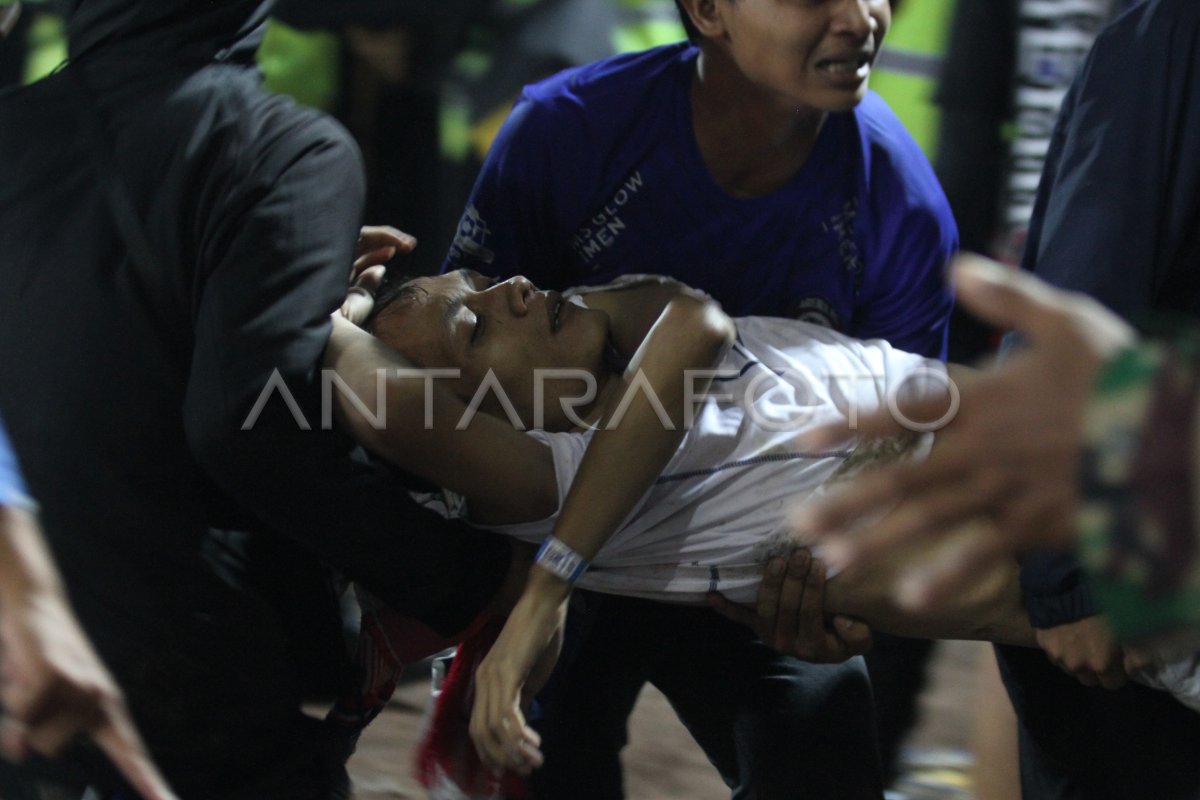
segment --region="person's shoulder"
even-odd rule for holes
[[[657,135],[678,106],[675,101],[694,53],[685,43],[617,56],[566,70],[523,89],[494,144],[489,159],[498,165],[502,160],[520,164],[525,157],[544,162],[547,153],[557,154],[564,170],[577,172],[584,165],[605,165],[649,136]]]
[[[48,76],[31,84],[0,87],[0,152],[4,152],[3,161],[5,168],[10,168],[22,157],[28,158],[39,150],[50,152],[78,139],[76,131],[77,103],[71,95],[66,75],[60,73]],[[4,41],[0,40],[0,51]]]
[[[1200,34],[1200,4],[1192,0],[1145,0],[1121,14],[1099,33],[1095,41],[1092,53],[1092,61],[1100,54],[1104,57],[1111,55],[1113,63],[1127,63],[1131,51],[1144,54],[1164,55],[1173,50],[1183,49],[1185,56],[1190,56],[1198,45],[1197,38]],[[1141,77],[1135,72],[1136,80],[1140,83]]]
[[[242,135],[266,143],[274,143],[281,138],[289,139],[301,147],[322,143],[331,144],[351,143],[353,139],[347,130],[329,114],[299,103],[287,95],[265,91],[256,79],[225,84],[226,90],[214,95],[214,99],[223,104],[226,113],[236,116],[241,123],[238,127]],[[222,78],[215,73],[207,80],[220,83]]]
[[[611,57],[565,70],[525,88],[522,94],[522,101],[548,109],[580,108],[596,118],[603,118],[614,114],[625,116],[634,111],[644,101],[652,102],[671,89],[680,70],[686,70],[696,54],[695,48],[684,42]]]
[[[1127,36],[1145,30],[1145,26],[1170,25],[1185,25],[1193,27],[1200,24],[1200,4],[1192,0],[1146,0],[1133,6],[1119,16],[1104,30],[1099,38],[1107,38]]]
[[[896,208],[912,209],[919,208],[935,212],[940,216],[949,214],[947,201],[927,157],[894,112],[878,94],[870,91],[854,112],[863,154],[867,190],[874,199]]]
[[[320,154],[327,159],[344,160],[348,166],[358,161],[359,153],[353,137],[341,124],[327,114],[298,103],[288,96],[265,91],[254,76],[243,70],[214,66],[198,72],[172,93],[162,118],[185,124],[195,120],[204,131],[210,146],[223,152],[229,165],[236,164],[242,172],[264,174],[268,179],[309,155]]]
[[[592,285],[581,285],[570,287],[564,290],[564,297],[581,296],[605,292],[612,292],[648,286],[662,287],[661,286],[675,287],[702,294],[699,290],[688,286],[674,277],[657,274],[643,273],[629,273],[616,277],[611,281],[604,284]]]
[[[862,102],[855,108],[854,113],[864,145],[874,152],[891,154],[901,168],[915,162],[917,166],[928,167],[928,160],[916,142],[895,113],[888,105],[883,98],[873,91],[868,91]]]
[[[262,122],[258,137],[264,149],[299,154],[319,152],[326,154],[333,152],[347,160],[358,160],[359,152],[356,140],[340,122],[328,114],[298,103],[288,97],[273,95],[263,100],[256,111]]]

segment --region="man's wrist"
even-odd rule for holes
[[[546,608],[555,607],[568,598],[572,592],[573,584],[566,582],[554,574],[536,565],[530,572],[525,595],[537,600],[539,605]]]

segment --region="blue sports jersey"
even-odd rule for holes
[[[852,112],[830,115],[806,164],[788,184],[764,196],[738,199],[719,187],[705,165],[692,131],[690,93],[698,49],[685,43],[613,58],[570,70],[526,88],[498,136],[478,178],[444,268],[471,268],[486,274],[523,274],[545,289],[605,283],[622,274],[637,272],[671,275],[714,296],[731,315],[782,316],[816,322],[861,338],[882,338],[905,350],[942,357],[952,297],[943,280],[943,268],[957,246],[957,232],[947,201],[925,157],[883,101],[872,93]]]
[[[16,462],[16,459],[2,422],[0,420],[0,505],[27,504],[29,501],[24,483]]]

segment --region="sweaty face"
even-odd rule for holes
[[[866,94],[871,69],[891,20],[889,0],[715,0],[715,13],[720,16],[722,36],[718,40],[749,81],[794,107],[829,112],[846,111],[855,106]]]
[[[461,375],[454,387],[463,399],[471,399],[490,370],[526,426],[533,427],[536,383],[542,381],[546,429],[570,428],[558,398],[582,396],[586,386],[580,378],[557,378],[547,375],[546,370],[581,370],[601,379],[606,371],[604,356],[608,335],[608,315],[567,303],[558,292],[539,291],[521,275],[499,283],[472,271],[465,270],[438,276],[418,278],[410,283],[411,291],[378,314],[375,324],[375,335],[423,368],[459,368]],[[503,416],[505,412],[495,392],[489,392],[480,410]]]

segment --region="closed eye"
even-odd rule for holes
[[[480,339],[486,327],[486,318],[479,314],[475,314],[475,322],[472,328],[469,341],[470,345],[476,345]]]

